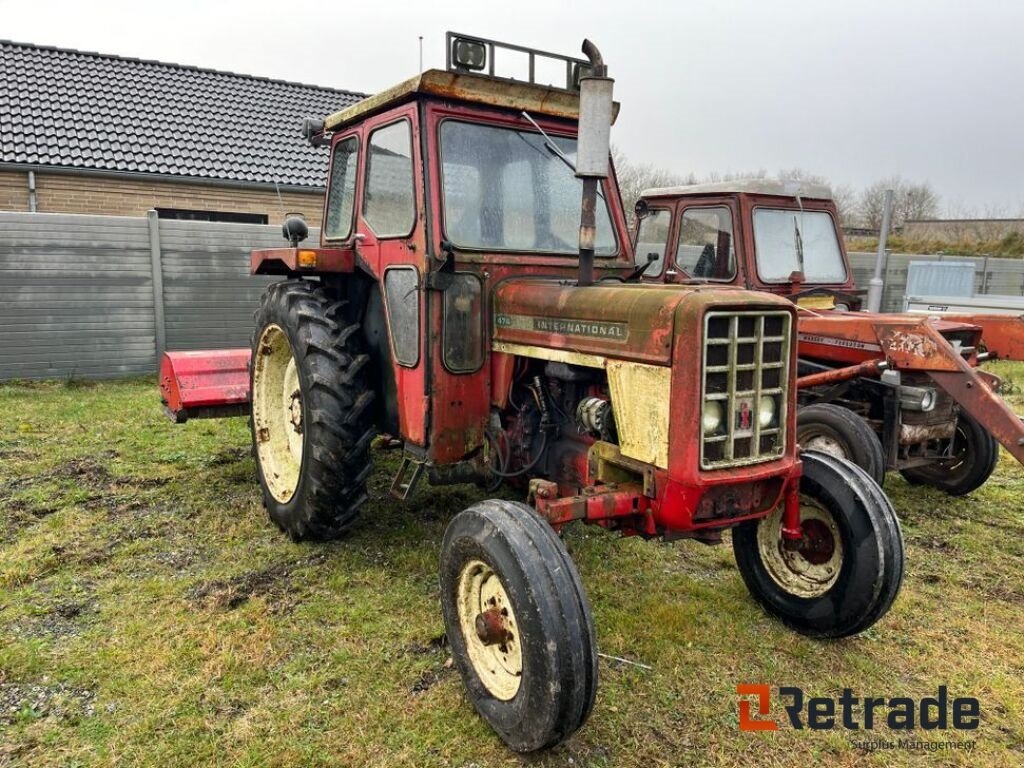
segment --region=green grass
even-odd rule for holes
[[[889,476],[887,488],[903,521],[909,567],[904,589],[892,612],[863,636],[840,642],[818,642],[792,634],[751,601],[732,562],[731,548],[625,540],[583,525],[565,534],[593,601],[601,651],[648,664],[652,670],[602,661],[598,704],[588,724],[567,746],[528,760],[509,754],[470,707],[443,645],[435,559],[447,520],[481,496],[474,488],[421,489],[407,506],[386,495],[398,455],[378,450],[369,503],[356,529],[343,542],[294,545],[270,524],[261,509],[245,423],[240,419],[172,425],[162,417],[152,381],[67,385],[56,383],[0,386],[0,765],[224,765],[513,766],[808,765],[820,759],[836,765],[934,763],[934,754],[903,751],[862,754],[844,732],[741,733],[737,729],[736,684],[800,685],[811,694],[930,695],[940,683],[982,701],[976,751],[939,757],[953,764],[1020,765],[1024,760],[1024,471],[1005,454],[996,475],[983,489],[959,501]],[[1024,366],[1001,368],[1021,390]]]

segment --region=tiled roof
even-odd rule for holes
[[[300,134],[302,117],[322,117],[360,100],[364,94],[188,66],[0,41],[0,163],[72,168],[295,186],[324,187],[326,175],[326,150],[310,147]]]

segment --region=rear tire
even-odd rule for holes
[[[961,413],[957,423],[955,441],[955,456],[949,460],[937,461],[928,465],[900,470],[903,476],[910,484],[931,486],[954,496],[966,495],[983,485],[995,470],[999,459],[999,443],[972,417],[966,413]]]
[[[886,460],[881,443],[873,429],[861,416],[842,406],[826,403],[799,407],[797,414],[797,441],[803,449],[817,451],[850,461],[862,468],[879,486],[883,485],[886,471]]]
[[[739,525],[733,532],[733,546],[738,568],[750,592],[765,609],[802,634],[821,637],[842,637],[856,634],[873,625],[889,610],[899,591],[904,573],[904,548],[899,522],[891,505],[877,484],[857,465],[824,453],[802,452],[804,474],[800,482],[801,523],[806,539],[798,550],[785,549],[781,535],[781,508],[764,518]]]
[[[521,503],[489,499],[473,505],[455,517],[446,529],[441,552],[441,599],[447,634],[455,661],[474,707],[514,752],[529,752],[558,745],[580,729],[591,713],[597,689],[597,656],[593,620],[579,574],[555,531],[530,507]],[[500,625],[498,635],[480,636],[479,623],[490,613]]]
[[[256,315],[250,367],[250,390],[252,402],[251,430],[264,505],[271,519],[295,540],[323,540],[337,538],[353,523],[359,507],[366,499],[366,480],[371,468],[370,443],[374,434],[372,408],[375,393],[367,386],[366,373],[370,357],[362,353],[359,324],[344,319],[344,302],[333,301],[321,285],[299,279],[273,284],[264,295]]]

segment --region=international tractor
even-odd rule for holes
[[[576,519],[629,535],[719,542],[728,528],[741,577],[764,608],[800,633],[824,637],[852,636],[876,623],[891,606],[903,578],[903,545],[897,518],[878,486],[857,466],[825,454],[799,453],[796,441],[796,306],[781,296],[713,285],[649,285],[640,281],[609,156],[608,133],[618,107],[599,50],[585,41],[586,61],[449,33],[447,70],[430,70],[321,120],[306,122],[308,139],[331,149],[320,243],[305,247],[306,227],[294,218],[284,224],[290,247],[253,252],[252,272],[280,276],[257,309],[251,350],[168,354],[161,377],[164,401],[176,419],[224,413],[251,398],[251,431],[262,498],[271,520],[294,539],[334,539],[350,528],[365,501],[373,435],[386,432],[405,444],[391,492],[407,498],[420,481],[518,487],[526,502],[486,499],[452,516],[440,552],[441,603],[452,654],[474,707],[512,749],[526,752],[559,744],[583,725],[594,703],[599,671],[594,624],[583,585],[558,532]],[[492,75],[495,53],[509,48],[527,57],[531,76],[516,82]],[[542,58],[565,74],[556,87],[535,82]],[[236,375],[248,359],[248,382]]]
[[[1024,360],[1024,317],[985,315],[936,317],[860,312],[861,302],[839,228],[837,209],[826,185],[752,178],[747,180],[646,190],[637,202],[636,256],[645,281],[692,286],[738,286],[788,297],[798,308],[798,393],[797,441],[803,448],[819,450],[854,461],[881,484],[887,471],[899,470],[910,483],[933,486],[953,495],[967,494],[985,483],[997,464],[1000,444],[1024,463],[1024,424],[999,397],[1000,379],[976,367],[986,359]]]

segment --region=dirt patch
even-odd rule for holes
[[[95,713],[95,693],[89,689],[73,687],[64,683],[46,684],[8,683],[0,683],[0,725],[10,725],[17,722],[47,718],[63,720],[72,720],[81,717],[92,717]]]
[[[439,653],[445,651],[448,646],[448,640],[446,634],[442,634],[428,639],[425,643],[415,642],[406,647],[406,651],[411,654],[420,655]]]
[[[70,601],[59,603],[46,613],[28,618],[16,623],[12,627],[12,634],[24,637],[43,637],[55,639],[76,636],[83,631],[90,615],[94,614],[96,609],[96,600],[89,599],[81,601]]]
[[[411,689],[411,694],[416,695],[421,694],[429,690],[453,672],[453,659],[449,656],[443,664],[436,668],[429,669],[422,673],[414,683]]]
[[[209,465],[214,466],[219,466],[237,463],[246,460],[251,454],[251,448],[236,447],[223,449],[213,456],[209,461]]]
[[[327,557],[321,554],[300,560],[274,564],[261,570],[248,572],[230,579],[207,582],[191,589],[186,594],[186,598],[193,607],[225,611],[234,610],[254,597],[260,596],[266,599],[273,610],[286,610],[294,606],[297,589],[289,577],[295,569],[323,563]]]

